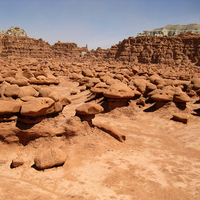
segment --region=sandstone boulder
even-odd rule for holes
[[[108,133],[116,139],[120,141],[120,142],[124,142],[126,140],[126,136],[121,133],[117,128],[112,126],[109,124],[103,124],[99,122],[95,122],[94,125],[100,129]]]
[[[82,105],[77,108],[76,109],[76,114],[79,118],[80,116],[81,121],[87,121],[90,126],[93,126],[92,121],[93,118],[94,120],[95,114],[98,114],[104,111],[104,108],[98,104],[94,103],[86,103]]]
[[[13,159],[11,165],[12,168],[15,168],[20,166],[24,164],[24,160],[22,158],[16,157],[18,158]]]
[[[190,97],[184,92],[180,89],[182,88],[176,88],[173,101],[176,102],[181,102],[179,103],[185,102],[189,102],[190,101]]]
[[[18,97],[21,98],[28,96],[30,96],[37,97],[39,93],[31,86],[22,86],[24,87],[20,87],[20,89]]]
[[[11,84],[15,84],[19,86],[27,86],[28,84],[28,79],[24,77],[16,79],[15,79],[10,82]]]
[[[83,78],[83,75],[81,74],[75,73],[71,73],[69,77],[71,79],[75,81],[77,81],[82,78]]]
[[[4,96],[8,97],[17,98],[19,94],[20,89],[18,85],[10,85],[6,87],[4,92]]]
[[[9,114],[18,113],[20,110],[22,103],[23,102],[13,100],[13,101],[0,100],[0,113],[1,115],[5,114]]]
[[[146,92],[146,87],[147,83],[146,85],[146,80],[142,79],[134,79],[134,81],[133,82],[137,89],[140,93],[144,94],[145,90]]]
[[[49,110],[53,105],[54,107],[54,100],[50,99],[52,98],[42,97],[38,97],[40,98],[36,98],[22,104],[21,111],[20,110],[21,115],[30,116],[41,116],[49,114]]]
[[[193,89],[196,90],[200,89],[200,79],[198,78],[193,78],[191,81],[191,82],[193,85]]]
[[[48,97],[51,92],[51,89],[47,87],[42,87],[39,91],[39,97]]]
[[[82,71],[82,74],[87,77],[93,77],[94,76],[91,70],[90,69],[86,69]]]
[[[131,89],[125,84],[121,82],[117,83],[116,83],[110,86],[103,94],[105,97],[112,98],[122,98],[129,99],[133,98],[135,94],[134,93],[132,89]]]
[[[36,168],[41,169],[46,169],[51,168],[57,166],[63,165],[65,163],[66,159],[66,155],[64,151],[58,148],[52,148],[50,149],[46,149],[35,157],[34,161]]]
[[[179,122],[187,123],[188,121],[188,114],[184,113],[178,113],[174,114],[172,119],[176,121],[181,121]]]
[[[155,94],[152,95],[151,98],[156,101],[162,102],[162,101],[166,102],[164,101],[173,101],[174,94],[175,92],[167,88],[165,88],[161,90],[157,90],[156,89]],[[152,94],[154,92],[153,90]]]
[[[97,84],[92,88],[90,89],[91,93],[98,94],[103,94],[109,87],[109,86],[102,82],[101,82]]]
[[[77,108],[76,109],[77,114],[82,115],[94,115],[100,113],[104,111],[103,107],[98,104],[94,103],[86,103],[82,105]]]

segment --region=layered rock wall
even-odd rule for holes
[[[177,36],[166,36],[162,37],[158,36],[152,37],[150,36],[130,37],[127,39],[125,39],[117,45],[113,45],[107,52],[105,58],[112,59],[116,59],[122,61],[145,63],[157,63],[173,65],[176,64],[186,64],[191,62],[194,63],[199,64],[200,60],[200,34],[184,33]]]
[[[81,59],[88,60],[94,60],[115,61],[119,61],[133,63],[161,64],[172,65],[187,65],[191,63],[198,65],[200,65],[200,35],[193,33],[183,33],[177,36],[156,36],[152,37],[150,36],[130,37],[115,45],[114,45],[109,49],[104,49],[98,48],[95,50],[88,51],[87,47],[79,47],[74,43],[66,43],[58,42],[51,46],[50,44],[46,42],[41,39],[37,39],[26,37],[20,36],[0,35],[0,57],[7,57],[32,58],[67,58],[71,62],[76,61]]]
[[[12,56],[16,57],[33,58],[46,58],[67,57],[80,57],[82,52],[86,52],[88,51],[87,47],[77,47],[77,44],[73,43],[64,43],[58,42],[51,46],[50,44],[41,39],[37,39],[26,37],[21,36],[17,36],[3,35],[5,36],[0,36],[0,56],[3,57],[7,57]]]

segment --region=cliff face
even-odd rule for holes
[[[84,60],[98,59],[110,61],[120,61],[124,62],[137,63],[177,65],[185,65],[191,63],[195,63],[196,65],[200,65],[200,35],[193,33],[183,33],[177,36],[153,36],[155,37],[148,36],[130,37],[124,40],[118,44],[114,45],[109,49],[105,49],[97,48],[97,50],[88,51],[87,47],[79,47],[74,43],[66,43],[58,42],[51,46],[50,44],[46,42],[41,39],[37,39],[26,37],[20,36],[0,35],[0,57],[4,57],[4,58],[12,56],[14,57],[31,58],[67,58],[70,62],[78,58],[84,58]]]
[[[150,36],[130,37],[128,39],[124,39],[123,41],[116,45],[114,45],[103,54],[98,49],[92,54],[99,56],[103,55],[106,59],[113,59],[123,61],[145,63],[156,63],[172,65],[177,64],[185,64],[189,62],[200,64],[200,35],[196,34],[188,33],[184,33],[177,36],[152,37]]]
[[[86,52],[88,51],[87,47],[77,47],[77,44],[73,43],[64,43],[58,42],[51,46],[51,45],[41,39],[37,39],[26,37],[19,36],[1,35],[0,38],[0,56],[3,57],[7,57],[11,56],[29,58],[46,58],[67,57],[80,57],[82,52]]]
[[[178,35],[185,32],[188,32],[200,34],[200,24],[196,24],[182,25],[172,25],[170,24],[164,27],[151,30],[143,31],[143,33],[138,33],[137,37],[138,36],[173,36]]]
[[[53,52],[50,45],[46,42],[41,39],[37,40],[33,38],[17,36],[13,36],[6,35],[1,38],[2,49],[0,55],[0,56],[4,57],[13,56],[19,57],[23,57],[30,58],[28,57],[37,58],[47,58],[52,57],[53,53]]]

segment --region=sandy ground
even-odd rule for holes
[[[93,120],[104,122],[108,122],[114,126],[126,136],[126,141],[122,143],[118,141],[108,134],[96,128],[90,128],[83,134],[66,139],[64,136],[39,138],[25,146],[21,145],[0,143],[0,200],[69,200],[73,199],[96,200],[135,200],[196,200],[200,199],[200,117],[196,116],[190,115],[190,121],[186,124],[170,120],[169,116],[163,112],[143,112],[144,108],[134,108],[130,103],[130,107],[118,108],[108,113],[100,114]],[[67,153],[67,160],[63,166],[53,168],[39,171],[32,167],[34,163],[34,156],[39,152],[43,151],[47,148],[57,146]],[[73,103],[67,106],[63,111],[63,115],[67,118],[74,115],[74,109],[87,99],[88,92],[87,91],[71,97]],[[22,166],[15,168],[10,168],[11,160],[17,157],[22,157],[25,162]],[[70,83],[61,89],[60,92],[72,90],[78,85]]]

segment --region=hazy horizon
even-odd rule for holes
[[[0,31],[7,30],[12,26],[17,26],[25,30],[28,36],[29,37],[38,39],[41,38],[52,45],[58,41],[65,42],[74,42],[80,47],[85,46],[87,43],[89,49],[95,49],[98,47],[105,48],[109,48],[113,45],[118,43],[124,39],[132,36],[136,37],[137,33],[158,28],[163,27],[169,24],[178,24],[183,25],[195,23],[200,24],[200,0],[161,0],[163,1],[155,0],[98,0],[43,0],[36,0],[32,1],[20,0],[8,0],[6,1],[0,0],[1,4],[0,10],[1,14],[1,18]]]

